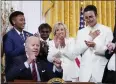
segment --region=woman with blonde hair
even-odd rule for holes
[[[53,29],[54,39],[51,41],[49,43],[48,58],[47,56],[48,61],[53,62],[54,59],[60,59],[62,61],[62,65],[61,63],[63,70],[63,79],[66,81],[75,81],[78,77],[79,68],[77,66],[75,60],[76,57],[73,55],[73,48],[75,47],[73,47],[75,43],[75,39],[73,38],[69,38],[68,31],[66,25],[60,22],[59,22],[55,24]]]

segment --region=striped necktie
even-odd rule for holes
[[[24,37],[21,31],[20,36],[23,41],[25,41]]]
[[[36,80],[37,82],[37,73],[35,65],[35,61],[33,61],[32,64],[32,74],[33,80]]]

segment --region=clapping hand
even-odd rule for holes
[[[62,69],[61,66],[61,60],[58,58],[54,58],[53,63],[56,67],[56,68],[61,69]]]
[[[39,37],[40,37],[39,33],[38,32],[34,34],[34,36]]]
[[[54,36],[54,39],[55,47],[58,48],[60,44],[60,39],[59,41],[58,36]]]
[[[65,38],[62,36],[55,36],[54,39],[55,45],[57,49],[60,45],[60,47],[65,47]]]
[[[111,42],[107,44],[107,50],[108,48],[109,52],[113,52],[113,50],[114,50],[116,46],[115,43],[111,43]]]
[[[85,41],[86,45],[89,47],[94,47],[96,45],[95,42],[91,41]]]

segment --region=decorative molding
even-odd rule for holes
[[[11,29],[11,26],[9,22],[9,14],[10,16],[11,12],[15,11],[14,10],[12,6],[12,1],[1,1],[0,5],[1,3],[1,9],[0,7],[1,13],[1,26],[0,24],[1,28],[1,32],[4,28],[7,28],[6,32],[9,31],[10,27]],[[5,57],[4,55],[2,59],[1,62],[2,60],[2,66],[1,64],[2,69],[1,73],[4,73],[5,63]]]
[[[1,18],[1,22],[2,24],[1,25],[2,29],[6,27],[8,27],[9,30],[9,26],[10,28],[11,26],[9,22],[9,15],[12,14],[10,13],[14,11],[14,8],[12,6],[12,1],[0,1],[2,2],[1,5],[1,13],[2,11]]]

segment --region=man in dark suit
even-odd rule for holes
[[[41,40],[40,44],[41,42],[40,49],[40,53],[38,57],[40,58],[37,58],[43,60],[47,61],[47,57],[48,53],[49,42],[51,39],[49,37],[50,34],[52,29],[50,25],[46,23],[41,24],[38,28],[38,30],[40,34],[41,39],[39,40]]]
[[[110,83],[115,84],[116,82],[116,66],[115,68],[116,64],[115,66],[116,62],[116,58],[115,60],[116,54],[116,24],[114,28],[114,34],[113,32],[114,38],[112,41],[112,43],[109,43],[107,46],[108,48],[105,53],[105,57],[109,60],[106,66],[104,71],[104,75],[102,81],[104,83]]]
[[[44,82],[49,80],[50,79],[54,77],[58,77],[62,78],[62,74],[61,61],[59,59],[55,59],[53,64],[48,64],[50,63],[43,61],[45,60],[41,60],[37,61],[36,58],[36,56],[38,56],[40,49],[40,39],[37,37],[32,36],[28,37],[25,44],[25,48],[26,54],[18,56],[15,56],[13,59],[13,64],[10,64],[10,66],[6,73],[6,80],[8,81],[12,81],[16,79],[27,80],[33,80],[40,81]],[[54,64],[54,68],[53,66]]]
[[[10,14],[12,15],[9,16],[9,20],[11,24],[13,27],[9,32],[4,35],[3,40],[3,46],[6,58],[5,63],[6,61],[6,65],[4,66],[8,67],[7,66],[12,63],[12,59],[13,57],[21,55],[25,53],[25,47],[24,49],[25,41],[28,35],[29,36],[33,34],[30,34],[30,33],[23,30],[25,25],[25,20],[24,13],[20,11],[16,11]],[[6,72],[7,68],[5,70]]]

